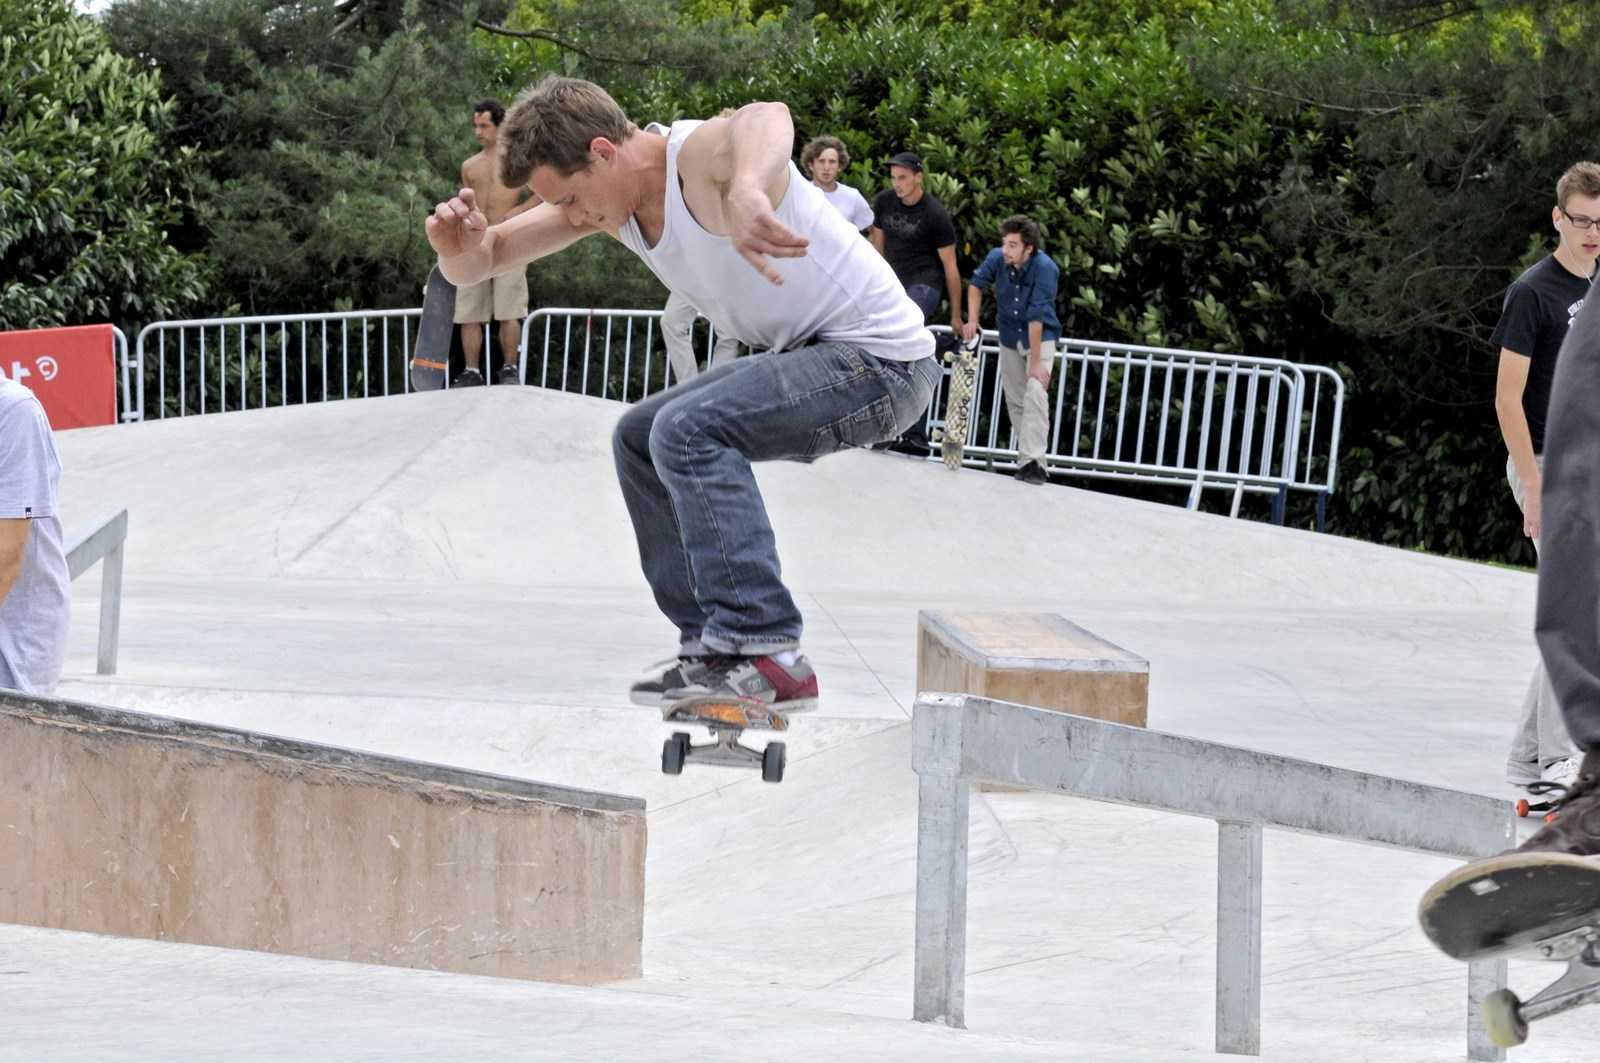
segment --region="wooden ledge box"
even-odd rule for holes
[[[964,693],[1141,727],[1147,724],[1149,662],[1054,614],[987,612],[965,613],[923,611],[919,613],[917,684],[918,692]]]

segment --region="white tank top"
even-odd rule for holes
[[[879,358],[911,362],[934,353],[934,338],[889,265],[791,162],[788,188],[775,213],[781,222],[810,241],[805,257],[768,259],[785,280],[781,287],[771,283],[739,255],[728,237],[711,234],[701,227],[686,207],[678,176],[677,158],[683,142],[702,122],[678,121],[668,129],[653,123],[646,131],[667,134],[665,225],[657,245],[650,247],[632,216],[618,230],[622,242],[643,260],[668,289],[685,297],[721,331],[729,332],[756,350],[789,351],[812,339],[849,342]]]

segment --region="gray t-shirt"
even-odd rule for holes
[[[57,508],[60,463],[51,428],[41,405],[30,390],[0,374],[0,520],[25,519],[30,523],[19,575],[0,605],[0,687],[45,694],[55,688],[63,662],[70,611],[70,584]]]

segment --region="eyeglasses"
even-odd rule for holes
[[[1580,215],[1574,215],[1567,212],[1565,208],[1557,206],[1560,211],[1575,228],[1583,231],[1587,231],[1600,224],[1600,220]]]

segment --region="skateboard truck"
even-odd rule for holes
[[[1537,949],[1538,959],[1569,961],[1566,973],[1527,1001],[1522,1001],[1509,989],[1496,990],[1484,999],[1482,1009],[1486,1029],[1492,1042],[1502,1048],[1516,1047],[1526,1042],[1530,1023],[1595,1001],[1600,1000],[1600,927],[1582,927],[1542,943]]]
[[[671,775],[681,774],[686,760],[692,759],[722,766],[761,769],[763,781],[775,783],[782,781],[786,760],[786,748],[782,741],[771,741],[760,751],[737,741],[745,729],[787,731],[787,719],[762,703],[703,697],[685,699],[662,709],[664,722],[704,725],[711,731],[713,742],[695,744],[689,732],[675,731],[664,743],[662,754],[662,772]]]
[[[1516,814],[1519,818],[1526,818],[1533,814],[1544,813],[1546,822],[1553,821],[1553,802],[1543,801],[1532,802],[1524,798],[1516,801],[1514,806]]]

